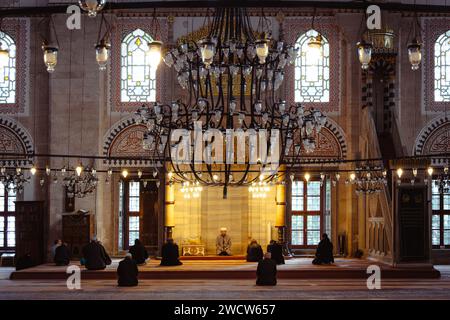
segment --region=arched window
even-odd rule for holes
[[[450,102],[450,29],[446,32],[438,37],[435,43],[434,48],[434,91],[434,100],[437,102]]]
[[[300,53],[295,62],[295,102],[318,103],[330,102],[330,50],[328,41],[322,34],[323,45],[320,55],[309,50],[308,43],[309,39],[318,35],[318,32],[314,30],[309,30],[297,39],[296,46],[300,48]]]
[[[156,100],[156,69],[150,67],[149,59],[147,55],[148,42],[152,41],[152,37],[140,29],[137,29],[125,36],[121,44],[121,102],[152,102]]]
[[[0,67],[0,104],[11,104],[16,103],[16,45],[13,39],[7,34],[3,32],[0,32],[0,42],[2,45],[2,49],[5,49],[9,51],[9,57],[8,62],[5,67]]]

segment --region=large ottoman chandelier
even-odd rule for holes
[[[164,61],[166,65],[175,69],[179,85],[188,92],[184,101],[179,100],[168,104],[155,103],[142,106],[137,112],[138,120],[147,125],[148,131],[145,135],[143,143],[144,148],[153,152],[155,157],[161,158],[168,154],[172,160],[171,147],[168,142],[174,129],[194,130],[194,122],[201,121],[203,133],[209,129],[217,129],[225,134],[226,130],[260,130],[265,129],[268,133],[275,129],[279,131],[279,164],[289,159],[296,159],[301,152],[312,152],[315,147],[315,137],[325,123],[326,117],[318,110],[306,109],[299,103],[290,105],[283,100],[279,89],[283,81],[285,67],[294,63],[299,49],[283,42],[272,39],[270,31],[270,20],[262,13],[256,30],[252,29],[250,19],[245,8],[217,8],[211,22],[207,16],[205,23],[210,26],[206,37],[198,41],[186,41],[165,54]],[[192,155],[193,162],[187,166],[172,163],[173,171],[170,176],[171,181],[189,181],[206,185],[247,185],[262,180],[269,182],[277,175],[272,173],[261,178],[261,169],[264,163],[243,165],[231,164],[214,165],[196,164]],[[270,145],[269,133],[266,142]],[[204,148],[208,148],[207,141]]]

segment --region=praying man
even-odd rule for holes
[[[220,234],[217,236],[216,241],[216,251],[217,255],[224,256],[230,256],[231,254],[231,239],[229,235],[227,235],[227,228],[222,227],[220,230]]]

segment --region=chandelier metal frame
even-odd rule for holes
[[[304,108],[299,102],[289,106],[278,91],[284,79],[284,68],[289,64],[293,64],[297,56],[299,49],[280,41],[273,40],[270,31],[270,20],[261,13],[256,32],[252,29],[250,19],[245,8],[226,8],[217,8],[211,24],[209,14],[204,21],[211,26],[207,37],[196,42],[188,41],[168,51],[163,59],[166,65],[175,69],[178,82],[188,93],[185,101],[178,100],[168,104],[155,103],[144,105],[137,111],[138,121],[147,125],[148,131],[144,137],[143,145],[145,149],[152,151],[155,158],[168,158],[174,173],[173,177],[174,181],[198,181],[204,185],[218,185],[222,186],[250,184],[258,179],[260,175],[250,177],[251,168],[259,167],[262,171],[265,167],[264,161],[255,165],[248,163],[239,167],[242,173],[240,177],[232,177],[233,164],[213,165],[204,164],[201,169],[195,163],[194,154],[190,157],[192,164],[182,166],[172,161],[171,148],[167,148],[171,132],[176,129],[194,130],[194,121],[202,121],[202,132],[211,129],[217,129],[224,133],[227,129],[244,130],[278,130],[280,135],[280,165],[288,157],[297,158],[302,151],[311,152],[315,147],[314,139],[325,123],[326,117],[318,110]],[[269,182],[276,174],[268,174],[264,180]],[[268,133],[267,150],[271,148],[270,138]],[[201,172],[207,172],[206,178]],[[206,149],[209,142],[205,142]]]

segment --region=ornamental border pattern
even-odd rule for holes
[[[0,127],[4,128],[8,130],[14,134],[22,144],[24,149],[26,153],[23,158],[11,159],[4,160],[0,159],[0,164],[5,165],[27,165],[32,163],[32,159],[29,155],[34,153],[33,144],[34,146],[33,140],[31,136],[27,130],[19,123],[9,117],[1,116],[0,119]]]
[[[422,71],[422,76],[424,85],[422,89],[423,101],[422,111],[426,113],[434,113],[446,111],[446,108],[450,107],[450,102],[438,102],[434,101],[434,44],[438,37],[450,29],[450,19],[446,18],[424,18],[424,33],[423,35],[425,52],[424,53],[424,59]]]
[[[374,61],[369,66],[369,70],[366,72],[362,71],[362,88],[361,94],[362,108],[373,107],[373,75],[376,70],[380,68],[384,70],[384,74],[388,79],[387,83],[385,83],[383,91],[383,114],[388,116],[388,118],[384,124],[384,130],[390,130],[392,127],[392,120],[394,116],[395,108],[395,98],[396,94],[395,90],[396,76],[396,54],[374,54]],[[389,127],[386,127],[387,123]]]
[[[141,29],[145,32],[152,36],[151,27],[152,18],[117,18],[111,37],[111,62],[109,70],[109,82],[110,86],[109,90],[109,100],[111,104],[110,108],[112,112],[132,112],[146,103],[138,102],[121,102],[120,74],[121,74],[120,58],[121,52],[121,43],[124,36],[137,29]],[[156,72],[156,101],[166,101],[167,91],[162,89],[167,87],[167,75],[163,70],[163,62],[162,60]],[[160,27],[161,40],[164,44],[168,42],[168,20],[165,18],[158,18]]]
[[[340,79],[341,75],[340,64],[341,58],[340,33],[335,18],[326,18],[316,19],[315,29],[321,32],[329,42],[330,48],[330,101],[325,103],[301,103],[306,107],[312,107],[328,113],[339,113],[341,101],[341,83]],[[312,18],[302,17],[300,18],[297,17],[293,18],[286,18],[283,22],[284,37],[283,40],[287,43],[295,44],[298,38],[304,33],[311,29],[311,22]],[[284,94],[289,104],[295,104],[295,65],[287,67],[284,82]]]
[[[110,156],[110,151],[114,144],[115,140],[118,136],[131,128],[135,126],[144,126],[136,122],[134,115],[129,116],[120,120],[116,124],[112,125],[105,135],[103,139],[103,156],[108,157]],[[155,163],[155,161],[146,159],[141,160],[135,159],[131,160],[117,159],[113,159],[109,160],[103,160],[103,164],[113,167],[129,166],[132,167],[160,167],[162,166],[161,162]],[[147,157],[149,155],[144,155]]]
[[[424,148],[426,144],[429,137],[437,130],[441,127],[446,124],[450,121],[450,118],[447,116],[439,116],[433,119],[424,126],[418,135],[415,141],[413,149],[413,155],[423,155]]]
[[[16,82],[15,103],[0,103],[0,113],[5,114],[12,114],[25,113],[28,109],[29,85],[29,63],[30,49],[29,32],[30,28],[29,19],[3,19],[2,30],[10,36],[12,37],[16,44]]]

